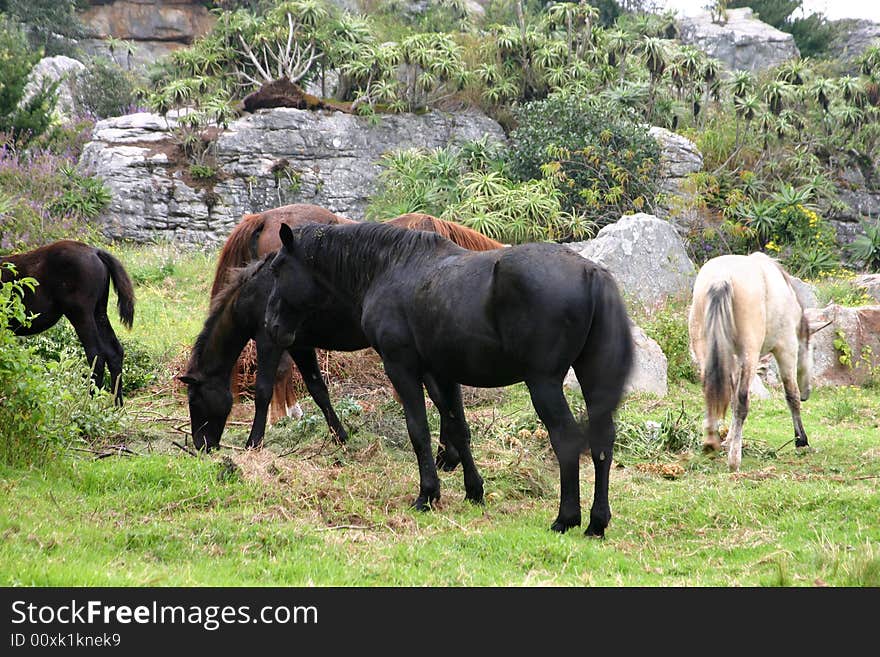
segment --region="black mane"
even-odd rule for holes
[[[374,275],[390,267],[436,255],[441,250],[455,252],[468,251],[436,233],[417,230],[408,230],[380,223],[363,222],[358,224],[326,225],[308,224],[294,229],[297,243],[310,266],[315,266],[334,284],[342,284],[353,291],[362,289]]]
[[[275,251],[243,267],[230,270],[228,281],[218,293],[211,300],[208,316],[194,344],[191,354],[190,363],[198,363],[209,337],[215,329],[218,320],[224,310],[230,303],[234,303],[244,285],[258,274],[261,269],[268,264],[275,255]]]

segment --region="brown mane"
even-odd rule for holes
[[[282,246],[278,237],[278,229],[282,223],[293,226],[311,222],[325,224],[348,223],[352,220],[339,216],[319,206],[308,204],[292,204],[258,213],[244,215],[241,222],[235,226],[226,241],[219,255],[211,290],[211,298],[217,295],[229,279],[229,272],[233,269],[243,267],[253,260]]]
[[[437,233],[446,238],[467,249],[477,251],[491,250],[504,247],[504,245],[472,229],[456,223],[438,218],[431,215],[420,213],[406,213],[383,223],[404,228],[427,231]]]

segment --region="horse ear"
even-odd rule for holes
[[[283,245],[288,251],[293,252],[294,247],[294,243],[293,234],[291,228],[286,224],[282,223],[279,230],[279,234]]]
[[[180,381],[187,385],[196,385],[201,383],[201,380],[193,376],[186,374],[175,377]]]

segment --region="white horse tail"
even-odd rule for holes
[[[733,392],[734,342],[735,327],[734,323],[732,287],[730,281],[720,281],[711,284],[708,289],[704,320],[704,334],[706,345],[706,359],[703,376],[703,387],[708,412],[716,417],[723,417],[729,405]]]

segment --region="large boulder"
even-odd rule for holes
[[[815,326],[831,321],[831,325],[816,332],[812,337],[814,359],[813,372],[813,386],[825,386],[861,385],[880,375],[880,305],[853,307],[847,307],[831,304],[824,308],[807,310],[806,315],[811,324]]]
[[[781,31],[757,19],[750,8],[726,10],[726,22],[720,23],[713,22],[711,13],[707,11],[679,19],[680,40],[695,47],[720,61],[730,70],[760,71],[800,56],[792,35]]]
[[[58,82],[58,99],[55,110],[59,119],[64,122],[72,118],[76,112],[73,91],[73,79],[78,72],[85,70],[85,66],[77,60],[69,57],[59,55],[42,59],[34,66],[29,75],[19,106],[23,106],[37,94],[43,85]]]
[[[637,325],[631,323],[631,327],[635,348],[634,365],[625,388],[625,394],[637,392],[648,393],[661,397],[665,397],[668,391],[667,372],[667,359],[657,342],[652,339]],[[564,386],[579,391],[580,387],[574,372],[571,368],[564,380]]]
[[[696,273],[696,268],[687,253],[683,241],[672,224],[653,215],[639,213],[624,216],[616,222],[601,229],[593,240],[571,246],[583,256],[607,267],[612,273],[629,305],[651,310],[658,308],[669,298],[687,294],[691,289]]]
[[[175,120],[145,113],[113,118],[98,122],[80,160],[81,169],[102,179],[112,192],[111,204],[99,219],[105,234],[110,238],[148,241],[162,237],[185,242],[222,241],[243,215],[297,202],[313,203],[355,219],[362,219],[370,197],[376,192],[381,156],[390,150],[415,147],[432,148],[486,136],[492,141],[504,141],[503,131],[495,121],[477,112],[384,115],[377,124],[366,118],[343,113],[280,108],[260,110],[236,120],[216,138],[216,176],[207,180],[193,179],[172,138]]]

